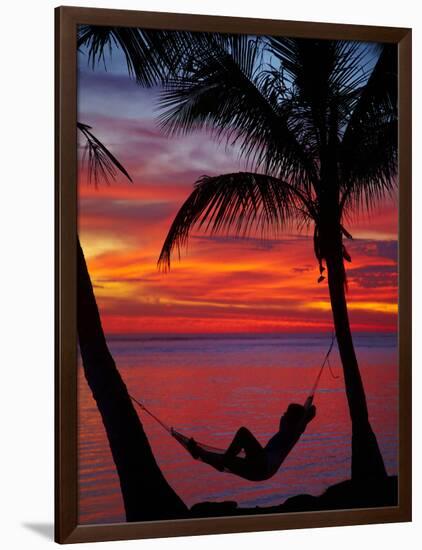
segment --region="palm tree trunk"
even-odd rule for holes
[[[127,521],[143,521],[186,517],[187,508],[165,479],[157,464],[142,425],[133,406],[126,387],[116,367],[107,345],[102,327],[99,313],[82,249],[78,240],[77,259],[77,318],[79,345],[86,378],[101,415],[119,477],[124,503]]]
[[[338,346],[343,367],[346,391],[352,425],[352,479],[359,480],[373,478],[383,478],[387,476],[382,456],[376,438],[369,421],[367,404],[363,385],[354,348],[350,326],[345,291],[345,276],[342,251],[341,235],[336,239],[333,234],[331,238],[338,242],[331,249],[331,254],[326,258],[330,298]]]

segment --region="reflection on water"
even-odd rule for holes
[[[227,446],[238,427],[245,424],[263,444],[277,429],[279,418],[290,402],[303,403],[329,345],[330,338],[325,335],[299,335],[169,336],[144,336],[140,339],[109,339],[109,346],[118,367],[132,395],[141,400],[166,422],[204,442],[221,447]],[[268,481],[257,483],[249,482],[226,473],[219,473],[203,463],[196,461],[152,419],[141,412],[141,418],[158,462],[166,478],[187,505],[206,500],[236,500],[240,506],[271,505],[280,503],[290,496],[302,493],[319,494],[329,485],[348,477],[350,466],[350,425],[338,354],[334,348],[331,362],[339,379],[333,379],[327,369],[323,374],[316,400],[317,416],[276,475]],[[102,523],[125,521],[119,484],[101,420],[80,367],[79,376],[79,523]],[[398,406],[397,383],[398,377],[396,335],[359,334],[354,338],[367,396],[372,425],[377,435],[389,475],[397,473]]]

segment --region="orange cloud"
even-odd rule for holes
[[[157,270],[157,259],[173,218],[189,194],[196,179],[203,173],[195,152],[204,154],[206,147],[191,140],[185,156],[182,147],[175,148],[183,158],[178,166],[171,167],[175,149],[171,150],[168,142],[148,128],[138,132],[139,122],[126,123],[125,130],[129,135],[127,148],[121,151],[134,179],[132,184],[120,176],[110,185],[96,186],[88,181],[86,167],[80,162],[78,184],[79,211],[78,226],[105,329],[109,333],[166,332],[201,332],[328,331],[332,325],[331,313],[326,280],[318,284],[318,265],[314,256],[311,234],[291,234],[267,241],[258,238],[242,239],[226,236],[213,237],[194,232],[179,262],[176,255],[169,274]],[[395,331],[397,323],[397,209],[392,201],[387,201],[369,216],[362,216],[348,223],[347,228],[355,238],[345,243],[352,257],[352,263],[347,265],[349,313],[354,330]],[[137,160],[137,150],[142,150],[142,158]],[[217,169],[223,171],[225,166],[223,161]],[[219,160],[214,149],[212,160]],[[110,121],[104,120],[105,128]]]

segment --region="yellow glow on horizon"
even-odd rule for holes
[[[102,255],[102,254],[111,252],[120,251],[129,247],[125,240],[111,235],[105,235],[104,236],[87,233],[83,235],[81,242],[84,252],[85,258],[87,259]]]
[[[396,303],[383,302],[367,301],[350,301],[348,304],[348,310],[369,311],[385,313],[390,314],[397,314],[398,310],[398,304]],[[322,311],[331,311],[331,303],[328,301],[315,301],[313,302],[307,302],[302,306],[306,309],[316,309]]]

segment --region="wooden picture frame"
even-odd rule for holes
[[[55,142],[56,154],[55,176],[56,180],[56,268],[55,437],[55,540],[60,543],[69,543],[159,537],[303,528],[410,521],[411,517],[411,29],[207,16],[71,7],[60,7],[55,10],[56,130]],[[77,195],[77,148],[76,144],[77,82],[76,32],[78,24],[177,30],[275,35],[307,38],[375,41],[397,44],[399,64],[399,351],[399,497],[397,506],[391,507],[310,512],[152,521],[97,525],[78,525],[77,394],[76,254]]]

